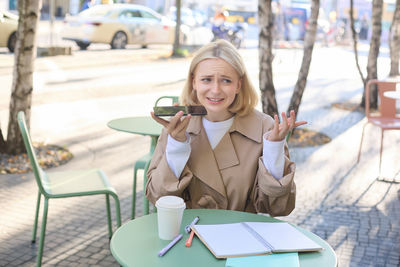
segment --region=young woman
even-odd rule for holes
[[[283,112],[281,124],[276,114],[274,119],[267,115],[256,110],[257,94],[251,83],[241,57],[236,49],[227,41],[219,40],[203,46],[192,60],[186,83],[181,96],[181,105],[203,105],[208,113],[204,116],[184,116],[180,111],[168,121],[152,114],[153,119],[165,127],[160,137],[147,174],[149,178],[146,189],[146,195],[153,205],[160,196],[171,195],[181,196],[185,201],[187,208],[229,209],[243,211],[268,213],[273,216],[287,215],[295,208],[295,185],[294,180],[295,164],[289,160],[288,150],[285,144],[285,137],[290,130],[307,122],[296,122],[293,110],[288,119]]]

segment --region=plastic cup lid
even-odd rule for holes
[[[156,207],[167,208],[180,208],[185,206],[185,204],[182,198],[175,196],[163,196],[156,201]]]

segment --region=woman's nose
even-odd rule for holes
[[[211,91],[219,92],[220,90],[220,83],[218,81],[214,81],[211,86]]]

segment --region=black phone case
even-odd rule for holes
[[[155,116],[175,116],[179,111],[183,111],[185,116],[186,115],[190,114],[193,116],[199,116],[206,115],[207,113],[206,109],[202,106],[157,106],[153,108]]]

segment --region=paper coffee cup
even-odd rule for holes
[[[158,226],[158,230],[159,238],[165,240],[171,240],[176,237],[179,233],[180,228],[184,209],[187,208],[182,198],[175,196],[164,196],[157,200],[155,205],[157,209]]]

